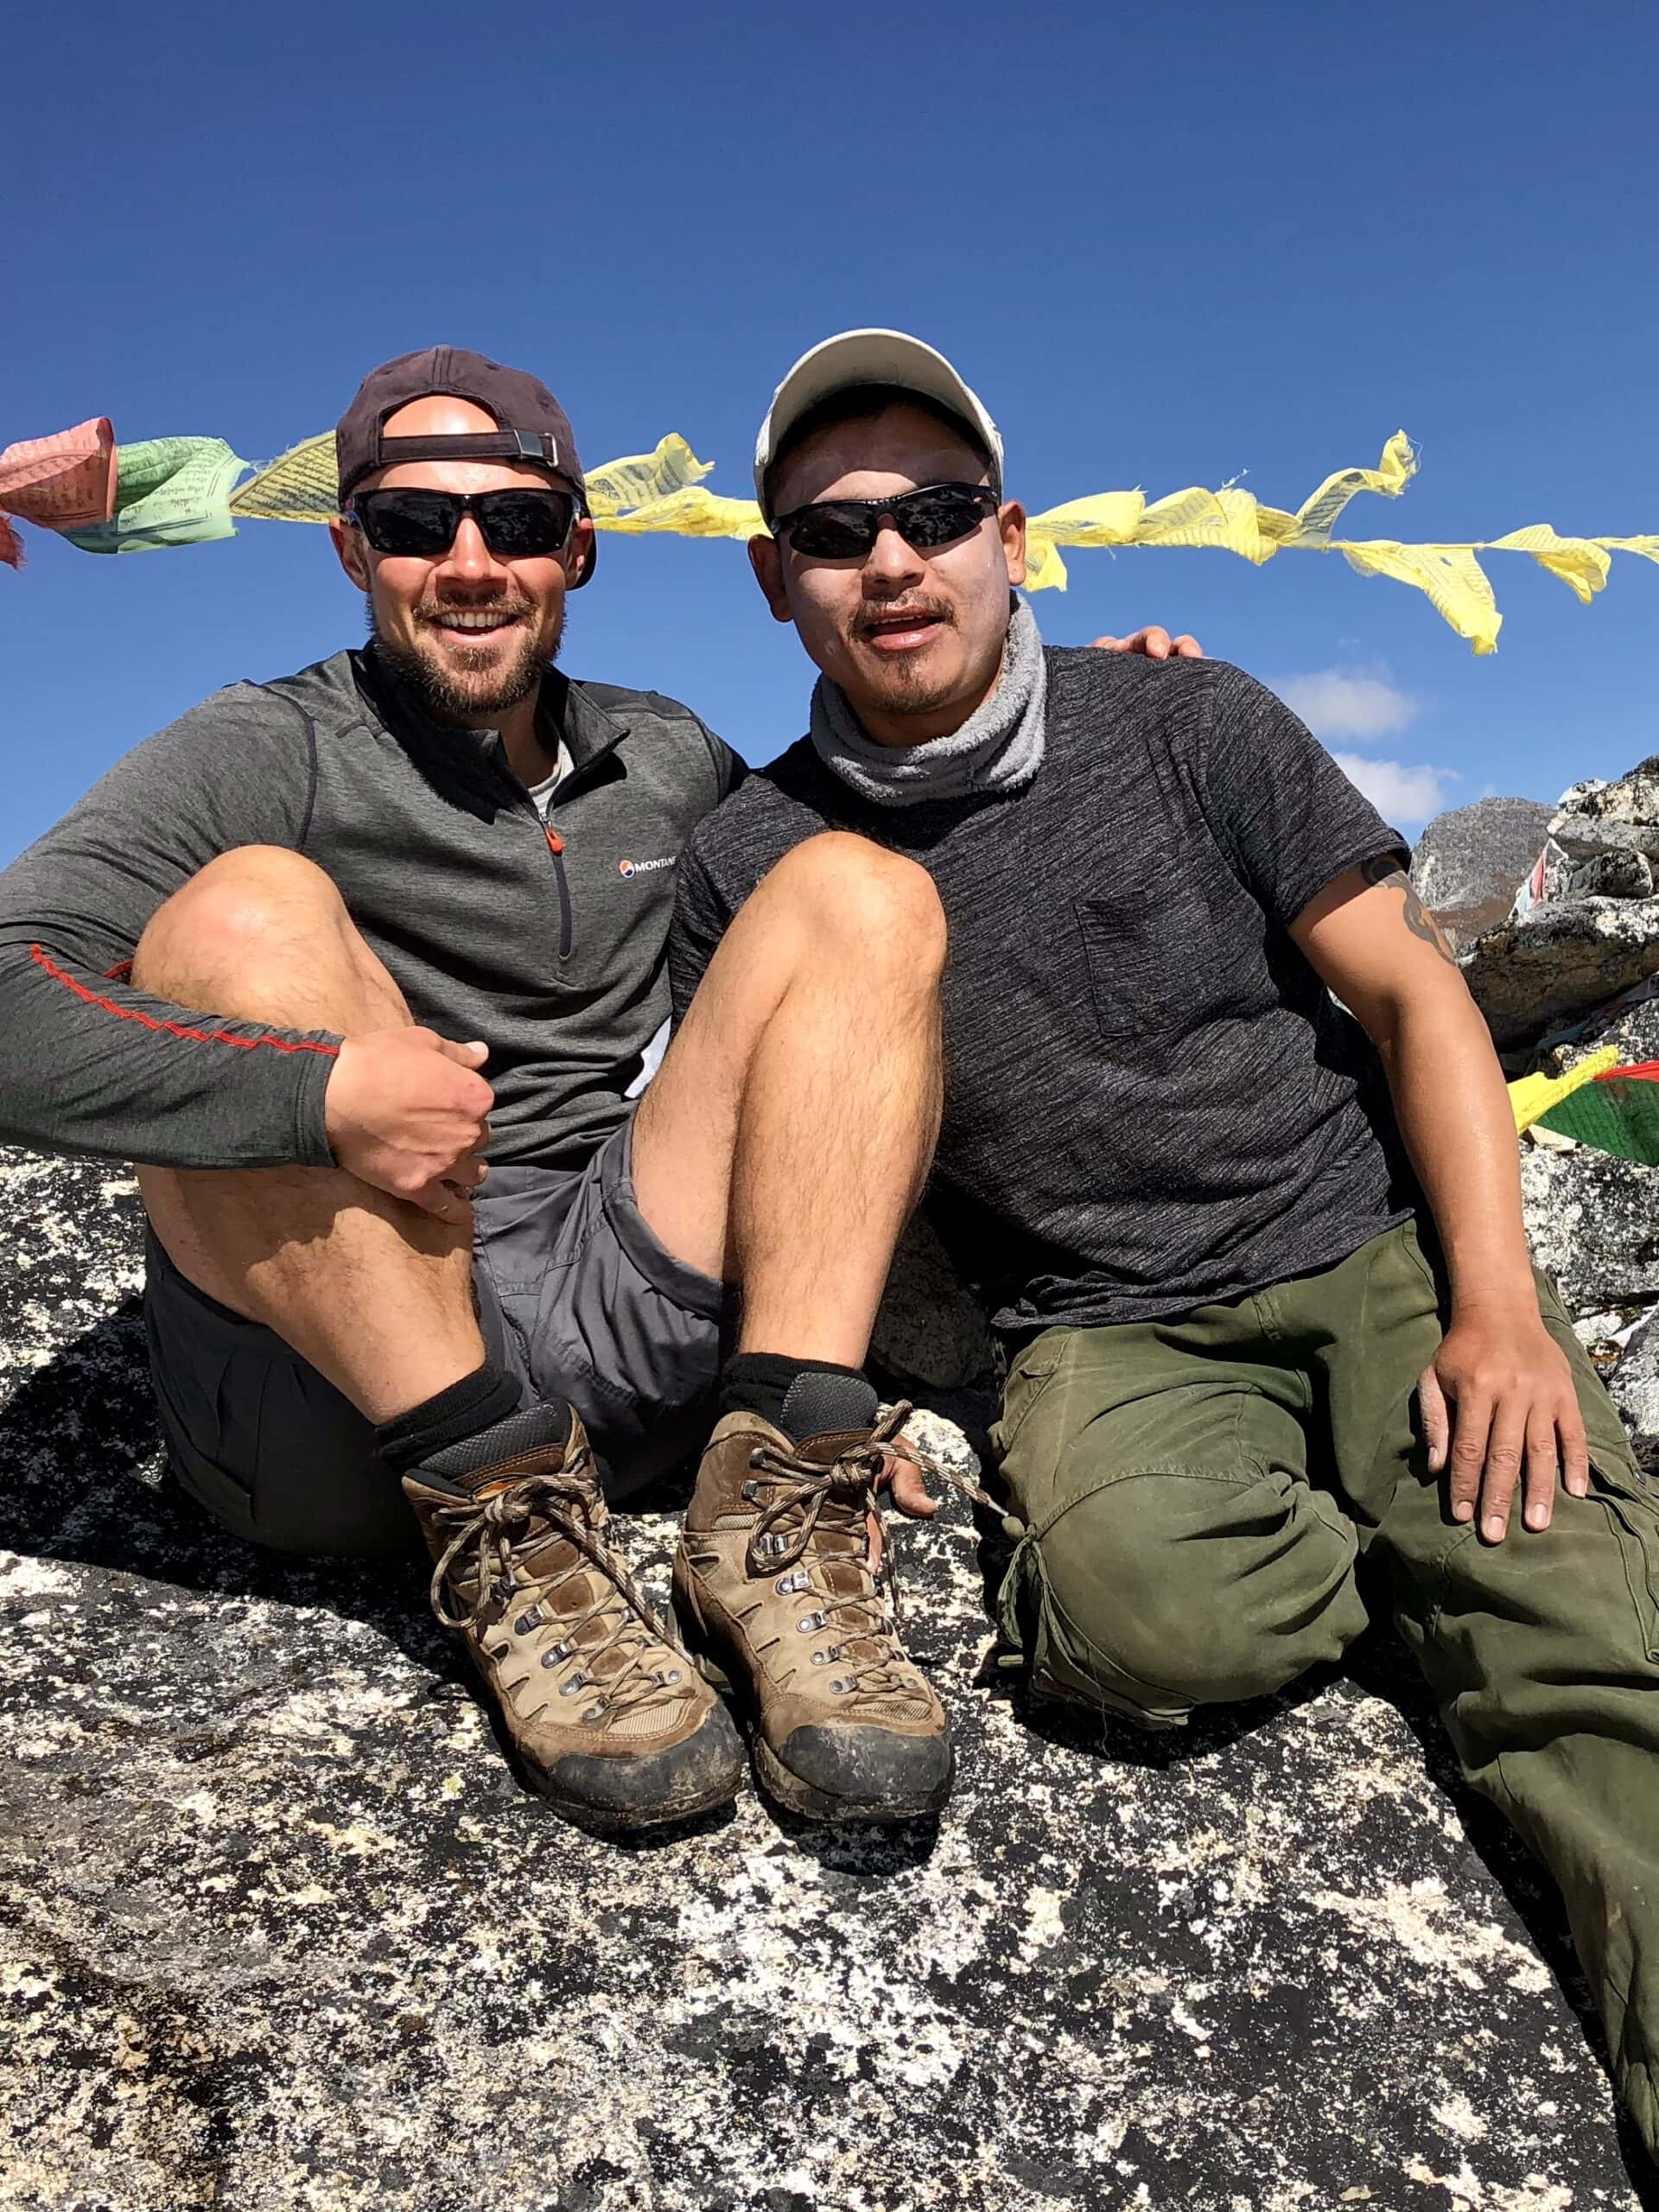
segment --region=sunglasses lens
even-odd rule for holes
[[[502,559],[543,557],[560,551],[569,537],[574,514],[574,502],[567,494],[525,490],[484,493],[474,501],[477,517],[489,550]]]
[[[986,502],[968,490],[945,486],[925,488],[902,499],[895,506],[894,519],[906,542],[917,550],[931,550],[955,542],[976,530],[986,514]]]
[[[811,558],[833,559],[849,558],[867,553],[874,540],[874,519],[859,506],[839,507],[827,503],[804,509],[788,525],[789,540],[795,552]]]
[[[401,489],[366,493],[353,506],[370,544],[378,551],[402,557],[440,558],[452,547],[464,512],[473,511],[490,552],[500,560],[543,556],[560,552],[569,537],[575,513],[575,499],[563,493],[505,490],[466,499],[460,495],[435,490]]]
[[[452,495],[439,492],[396,490],[365,495],[354,504],[355,513],[371,545],[378,551],[397,556],[433,558],[445,553],[453,542],[461,515],[460,503]]]

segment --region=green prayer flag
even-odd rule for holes
[[[162,437],[117,447],[117,506],[110,522],[60,533],[82,550],[116,553],[206,542],[236,534],[228,507],[232,489],[247,465],[225,442],[215,437]]]
[[[1659,1166],[1659,1082],[1641,1078],[1626,1079],[1615,1073],[1584,1085],[1541,1118],[1547,1128],[1615,1156],[1649,1166]]]

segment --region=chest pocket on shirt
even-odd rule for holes
[[[1099,1033],[1109,1042],[1126,1043],[1138,1037],[1156,1037],[1164,1043],[1236,1007],[1247,949],[1224,943],[1205,903],[1195,888],[1189,896],[1172,898],[1137,894],[1076,901],[1077,921]]]

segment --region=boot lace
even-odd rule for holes
[[[433,1611],[442,1624],[484,1638],[490,1624],[517,1605],[521,1625],[557,1624],[560,1641],[543,1660],[577,1656],[582,1666],[574,1686],[594,1685],[601,1693],[583,1718],[617,1717],[659,1700],[679,1678],[679,1669],[664,1669],[662,1660],[676,1654],[689,1675],[696,1666],[613,1551],[592,1529],[592,1453],[585,1448],[558,1471],[527,1475],[493,1496],[446,1501],[434,1509],[434,1518],[454,1532],[436,1562],[429,1586]],[[575,1554],[567,1566],[532,1576],[518,1556],[520,1548],[563,1538]],[[592,1567],[606,1586],[584,1609],[567,1613],[543,1605]],[[598,1665],[614,1651],[621,1662],[608,1677],[597,1675]],[[582,1643],[582,1632],[598,1623],[608,1631],[594,1643]],[[476,1583],[469,1603],[464,1586],[470,1580]]]
[[[823,1465],[762,1442],[750,1453],[750,1465],[770,1492],[748,1535],[745,1566],[751,1575],[764,1576],[787,1570],[804,1560],[831,1500],[844,1501],[861,1532],[873,1514],[881,1539],[882,1581],[866,1573],[867,1589],[839,1597],[824,1596],[814,1616],[820,1628],[838,1624],[855,1641],[873,1647],[862,1658],[846,1653],[847,1667],[833,1687],[868,1698],[905,1698],[912,1693],[912,1666],[898,1640],[903,1611],[894,1553],[876,1502],[876,1486],[886,1464],[888,1450],[914,1409],[911,1402],[900,1401],[874,1427],[868,1438]],[[992,1511],[998,1510],[989,1495],[972,1480],[910,1445],[905,1455],[927,1474]],[[848,1554],[849,1563],[868,1564],[868,1538],[865,1555]],[[844,1648],[837,1644],[828,1656],[841,1659]]]

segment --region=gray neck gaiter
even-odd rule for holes
[[[821,675],[811,696],[810,741],[824,765],[861,798],[882,806],[900,806],[982,793],[1016,791],[1033,779],[1041,765],[1045,740],[1046,667],[1039,633],[1028,605],[1016,600],[1009,625],[1002,673],[994,691],[956,733],[911,747],[880,746],[867,735],[842,690]]]

